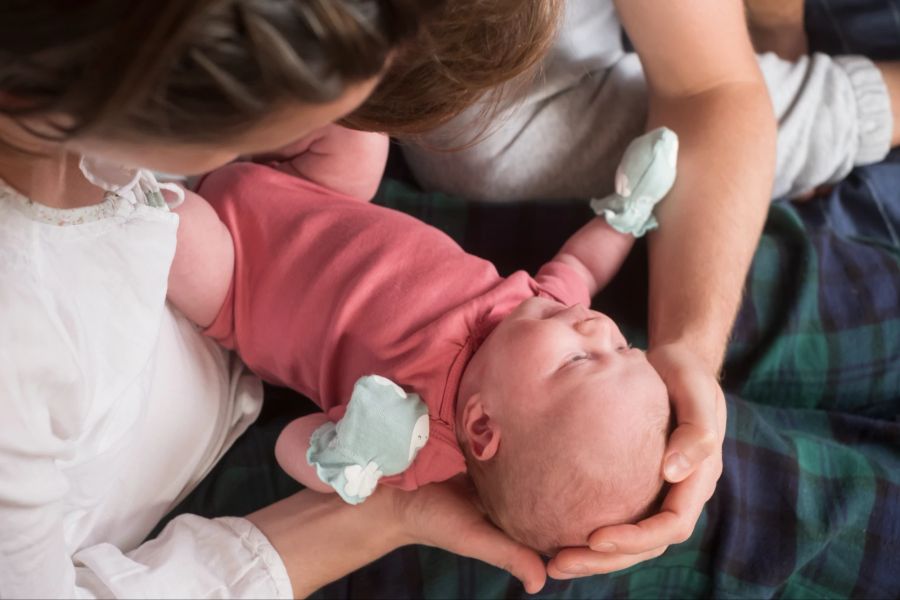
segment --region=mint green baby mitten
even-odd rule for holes
[[[609,225],[621,233],[641,237],[648,231],[656,228],[659,224],[653,214],[654,207],[670,190],[676,179],[678,144],[678,136],[671,130],[662,126],[639,137],[630,143],[617,170],[615,180],[615,193],[601,199],[593,199],[590,204],[595,214],[606,219]]]
[[[376,375],[361,377],[356,383],[344,416],[337,423],[328,422],[313,432],[306,458],[309,464],[315,467],[318,477],[333,488],[348,504],[362,503],[375,489],[380,478],[401,473],[411,465],[420,449],[426,445],[429,433],[429,419],[427,407],[416,394],[409,394],[389,379]]]

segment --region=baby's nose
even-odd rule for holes
[[[580,304],[574,304],[563,309],[556,313],[555,317],[567,322],[570,326],[583,320],[590,318],[593,314],[587,308]]]
[[[614,346],[613,325],[612,320],[605,316],[593,314],[578,322],[574,326],[575,330],[582,335],[590,338],[601,345],[610,347]]]

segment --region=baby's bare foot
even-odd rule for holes
[[[748,26],[755,50],[760,53],[772,52],[787,60],[797,60],[808,52],[808,42],[804,27],[804,0],[745,0],[745,4]]]

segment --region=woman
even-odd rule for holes
[[[189,515],[176,519],[154,541],[141,543],[159,519],[199,481],[258,414],[262,400],[261,384],[239,362],[203,338],[164,303],[166,278],[174,249],[177,218],[165,208],[158,183],[147,169],[182,174],[205,172],[240,155],[275,149],[351,112],[376,86],[390,58],[428,33],[427,20],[444,3],[407,0],[206,0],[201,2],[92,0],[87,2],[6,2],[0,10],[0,247],[0,301],[4,307],[0,325],[0,411],[0,597],[147,596],[301,596],[400,545],[416,542],[437,545],[507,567],[536,591],[546,577],[539,557],[488,526],[460,487],[449,484],[413,494],[379,493],[361,510],[304,492],[243,517],[208,520]],[[515,14],[527,24],[506,40],[514,50],[494,65],[493,84],[532,65],[553,33],[554,3],[472,3],[467,13],[475,23]],[[359,529],[377,522],[379,534],[359,537]]]

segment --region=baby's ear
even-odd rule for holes
[[[494,457],[499,447],[501,433],[496,421],[492,420],[486,411],[481,395],[477,393],[470,397],[463,410],[462,423],[471,454],[478,460],[487,461]]]

